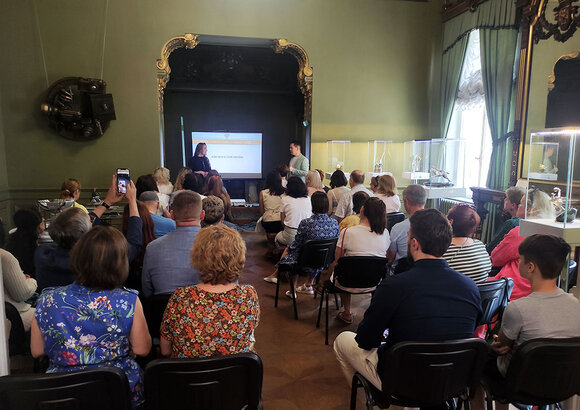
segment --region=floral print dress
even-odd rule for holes
[[[172,357],[186,358],[218,356],[253,351],[254,340],[254,331],[258,324],[260,312],[257,293],[251,285],[237,285],[228,291],[220,293],[209,292],[196,286],[181,287],[174,292],[169,301],[165,311],[161,327],[161,336],[172,343]]]
[[[143,400],[142,372],[139,366],[130,356],[129,334],[132,326],[135,306],[138,292],[127,289],[119,289],[100,291],[95,291],[74,283],[63,287],[45,289],[38,300],[36,311],[36,319],[44,339],[44,351],[50,359],[50,365],[47,372],[64,372],[104,366],[116,366],[125,371],[131,390],[131,402],[134,407],[138,406]]]

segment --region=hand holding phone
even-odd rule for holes
[[[116,183],[117,187],[117,192],[120,194],[126,194],[127,192],[127,186],[129,185],[130,181],[130,172],[128,168],[117,168],[117,172],[116,173],[117,179]]]

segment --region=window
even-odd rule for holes
[[[482,81],[479,34],[479,30],[475,30],[470,33],[457,93],[447,138],[460,138],[466,140],[465,160],[467,164],[474,164],[466,167],[465,182],[465,187],[476,186],[486,186],[492,149],[492,143],[486,111],[484,90]]]

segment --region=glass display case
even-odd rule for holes
[[[386,168],[384,167],[388,164],[391,164],[391,154],[392,140],[374,140],[368,142],[368,162],[371,172],[379,174],[384,172]]]
[[[404,144],[403,179],[407,179],[411,180],[415,183],[423,183],[430,179],[429,164],[429,159],[431,140],[414,140],[405,142]]]
[[[529,159],[528,178],[549,181],[558,181],[558,159],[559,143],[554,141],[549,141],[554,138],[552,136],[539,133],[533,133],[535,141],[530,144]]]
[[[345,164],[348,162],[351,148],[350,146],[351,142],[346,140],[331,140],[326,142],[327,148],[327,168],[328,172],[332,173],[337,169],[341,169],[345,172]]]

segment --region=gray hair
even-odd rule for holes
[[[530,189],[527,194],[522,200],[527,199],[527,217],[530,219],[551,219],[555,218],[555,208],[549,197],[545,192],[535,189]]]
[[[426,190],[421,185],[415,184],[411,184],[404,189],[403,194],[403,198],[407,199],[411,205],[419,206],[420,205],[424,206],[426,204],[427,196]]]
[[[48,229],[50,237],[60,246],[66,249],[71,249],[84,233],[88,232],[91,228],[91,224],[87,213],[81,209],[76,207],[72,207],[62,211],[50,225]]]

